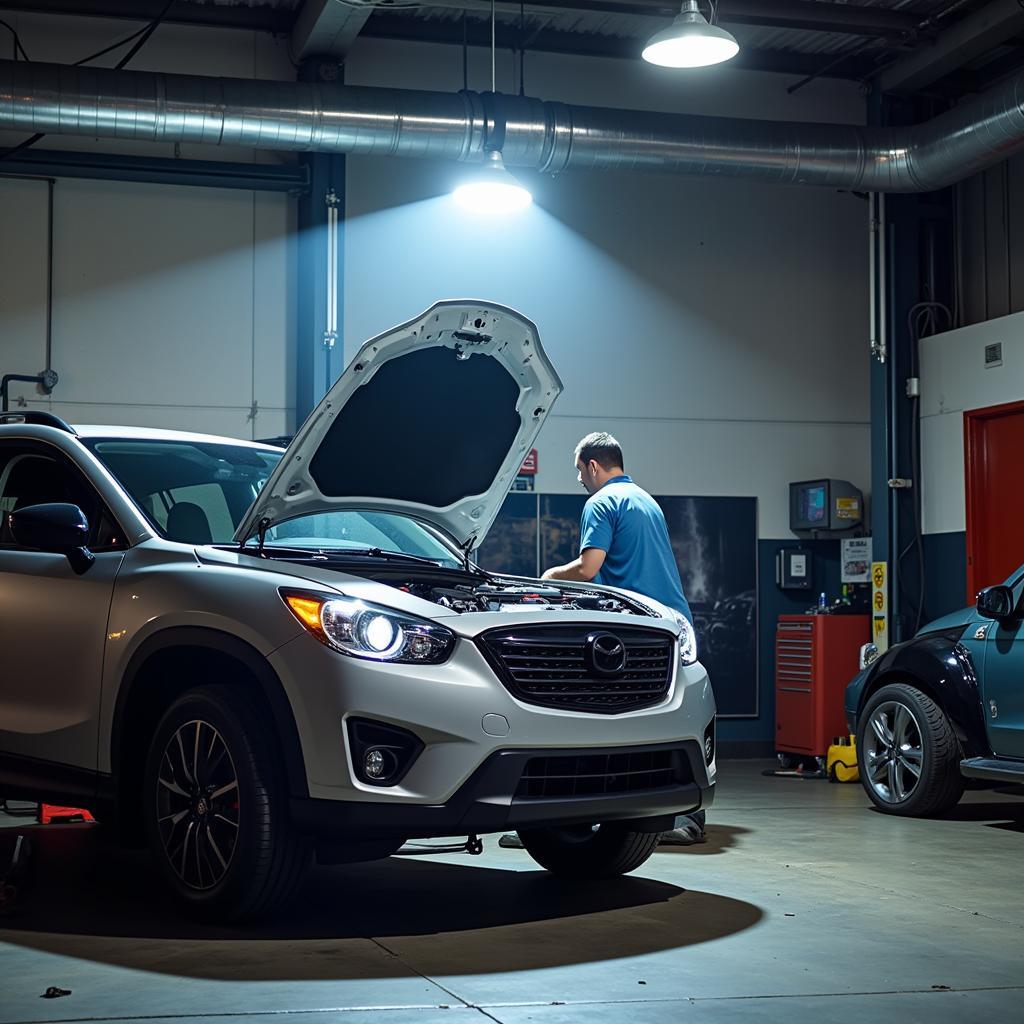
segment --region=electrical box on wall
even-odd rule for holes
[[[805,549],[797,548],[786,548],[778,550],[776,558],[776,582],[780,589],[801,590],[809,590],[813,588],[812,565],[812,559],[811,552]]]
[[[864,522],[864,501],[862,492],[846,480],[822,479],[790,483],[790,529],[799,536],[821,537],[836,536],[844,532],[857,530]]]

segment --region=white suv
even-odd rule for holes
[[[116,427],[71,427],[45,412],[0,416],[0,795],[88,807],[127,837],[146,837],[167,880],[188,906],[228,920],[266,914],[289,896],[313,857],[334,864],[389,856],[408,839],[516,830],[537,862],[561,876],[602,877],[633,870],[646,859],[675,815],[709,805],[715,779],[714,699],[688,621],[645,597],[594,585],[557,584],[491,575],[471,560],[561,387],[529,320],[492,302],[441,302],[421,317],[367,343],[287,449],[190,433]]]

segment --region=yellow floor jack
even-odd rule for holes
[[[839,737],[834,739],[833,743],[828,749],[826,763],[826,770],[829,781],[842,783],[859,781],[859,772],[855,736],[851,735],[847,737]]]

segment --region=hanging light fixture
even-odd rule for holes
[[[493,150],[486,153],[484,166],[469,179],[460,183],[453,193],[453,199],[465,208],[479,213],[495,213],[512,212],[526,208],[532,201],[531,193],[517,181],[505,167],[500,151]]]
[[[729,32],[714,24],[710,24],[700,11],[698,0],[683,0],[681,11],[670,27],[652,36],[642,52],[643,59],[650,63],[671,68],[691,68],[708,66],[724,62],[735,56],[739,50],[738,42]],[[712,18],[716,10],[712,7]]]
[[[487,148],[486,142],[484,164],[456,187],[452,194],[455,201],[464,208],[477,213],[499,213],[514,212],[526,208],[532,201],[532,194],[505,168],[500,148]],[[491,1],[491,94],[496,93],[496,24],[495,1]]]

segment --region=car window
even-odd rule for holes
[[[117,525],[97,494],[82,474],[62,455],[34,447],[0,447],[0,546],[18,547],[8,525],[8,514],[29,506],[52,503],[70,503],[80,507],[91,525],[89,546],[98,551],[123,547],[123,538]]]
[[[182,510],[172,514],[174,506],[184,504],[192,505],[201,510],[210,529],[211,538],[230,538],[236,529],[223,487],[215,482],[175,488],[145,497],[146,505],[152,508],[152,518],[172,540],[176,522],[180,519]],[[168,530],[169,519],[172,526]]]
[[[159,533],[168,539],[193,544],[230,543],[239,523],[280,459],[283,452],[214,442],[152,438],[88,438],[83,442],[114,474]]]

